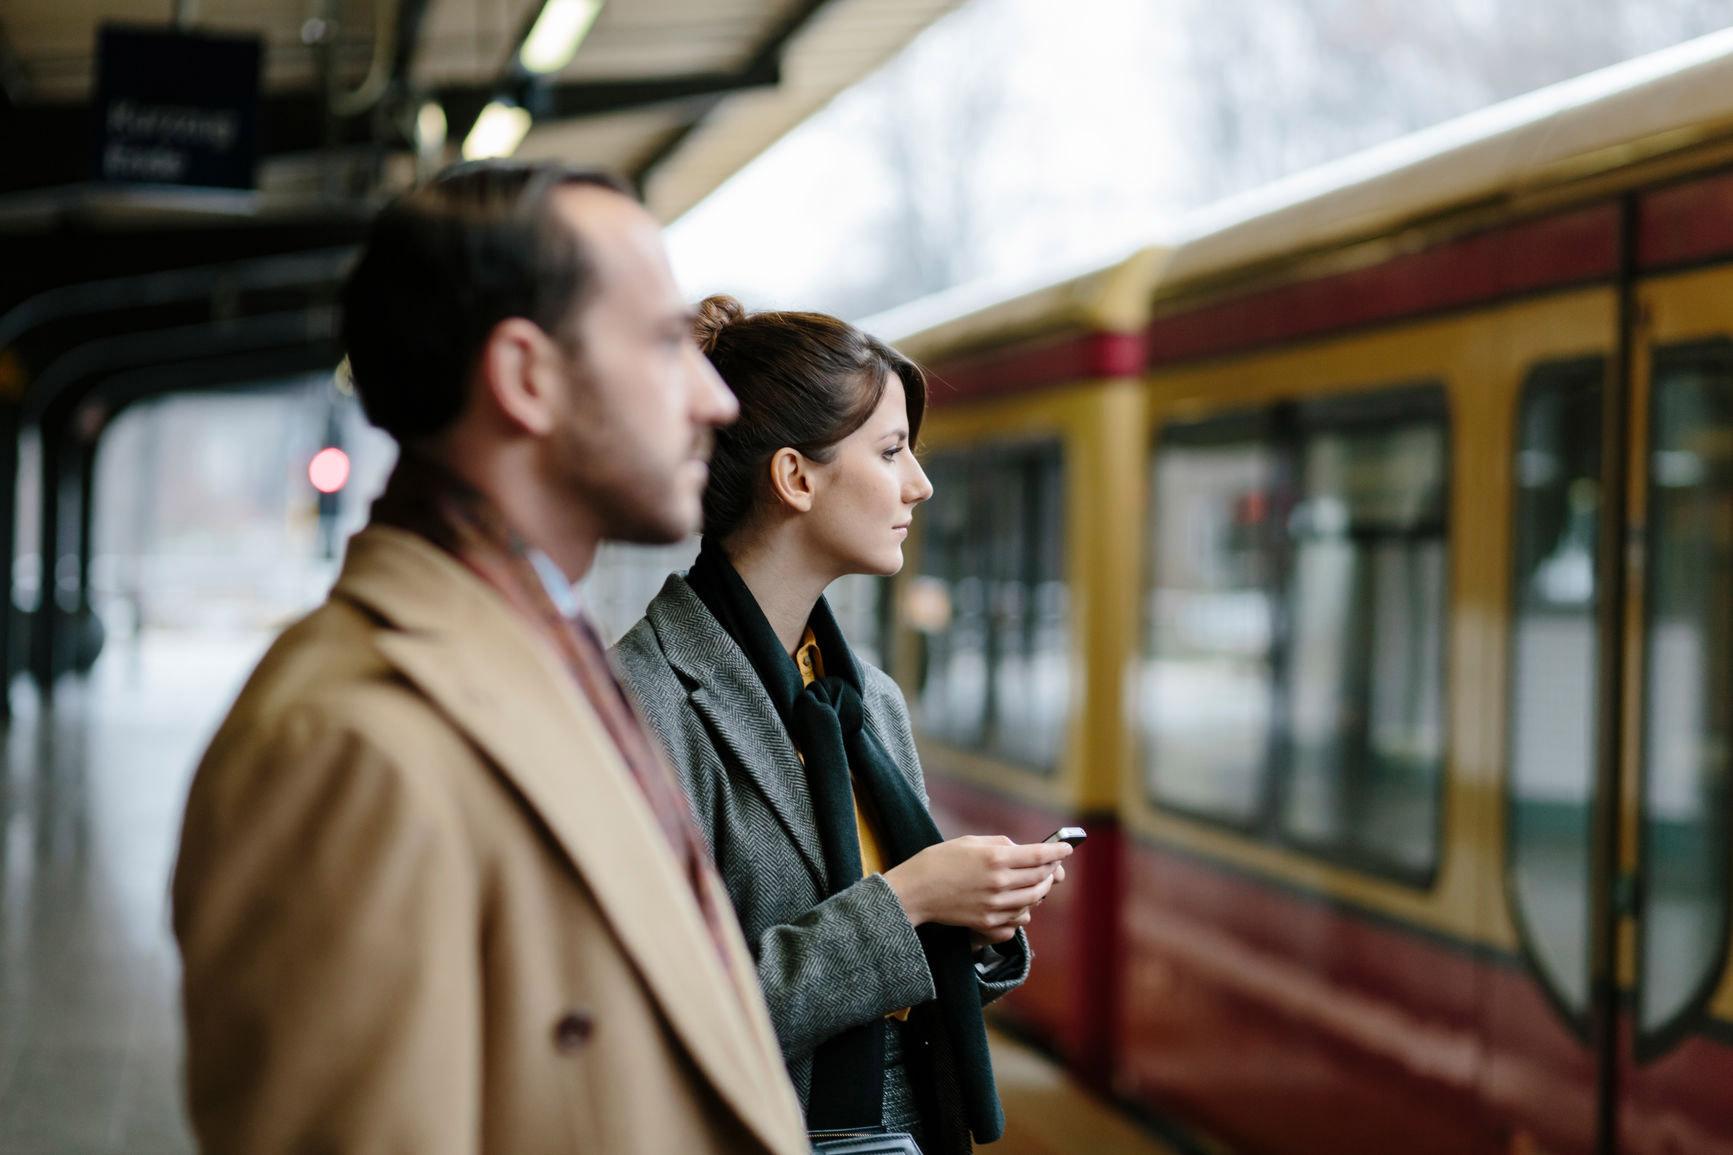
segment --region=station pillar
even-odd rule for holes
[[[77,436],[67,423],[44,423],[41,429],[42,485],[39,597],[29,631],[30,669],[45,702],[52,698],[56,678],[67,670],[87,670],[99,642],[90,609],[90,559],[94,505],[95,442]]]
[[[18,445],[22,426],[20,408],[14,400],[0,401],[0,725],[11,720],[10,688],[13,674],[20,667],[16,651],[19,637],[14,582],[16,547],[19,455]]]

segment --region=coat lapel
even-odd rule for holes
[[[767,1045],[778,1068],[774,1044],[718,966],[691,966],[690,957],[713,951],[712,940],[687,880],[671,853],[645,853],[665,837],[597,716],[555,654],[491,591],[453,560],[409,533],[375,528],[355,538],[334,594],[360,603],[396,628],[381,631],[378,644],[382,655],[472,739],[542,820],[583,879],[690,1053],[722,1095],[773,1150],[781,1140],[767,1125],[767,1108],[780,1093],[761,1078]],[[750,966],[743,943],[729,943],[735,966]]]
[[[803,767],[786,728],[748,660],[682,578],[674,574],[651,603],[646,614],[669,661],[691,688],[689,699],[712,733],[760,792],[813,875],[821,894],[829,892],[821,845]]]

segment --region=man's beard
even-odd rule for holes
[[[650,545],[677,543],[699,530],[692,514],[682,484],[669,469],[620,468],[617,445],[612,451],[572,444],[559,451],[564,474],[562,488],[591,513],[604,540]],[[675,469],[684,468],[687,459],[682,459]]]

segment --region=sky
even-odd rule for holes
[[[1105,254],[1179,204],[1176,172],[1162,166],[1177,150],[1172,118],[1150,114],[1150,74],[1168,70],[1177,54],[1146,16],[1172,0],[1085,0],[1076,7],[1035,0],[976,0],[938,22],[898,58],[790,134],[671,227],[668,234],[678,276],[691,295],[733,290],[751,307],[794,305],[843,292],[854,279],[894,279],[899,244],[885,244],[885,234],[901,224],[904,197],[925,195],[935,208],[961,198],[959,210],[998,232],[971,276],[1014,275],[1047,260],[1060,262],[1091,251]],[[1064,213],[1083,183],[1100,194],[1089,230],[1040,221]],[[973,117],[950,106],[960,92],[993,106]],[[887,157],[901,132],[913,157]],[[909,133],[897,122],[934,126],[929,132]],[[1030,43],[1040,43],[1039,59],[1023,61]],[[988,60],[1010,60],[1002,71]],[[1065,17],[1086,10],[1087,20]],[[988,83],[978,73],[999,74]]]

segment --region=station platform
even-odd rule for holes
[[[196,758],[231,698],[269,639],[248,635],[223,638],[162,635],[114,643],[87,679],[62,681],[49,710],[20,682],[14,694],[17,717],[4,739],[0,776],[0,1151],[7,1155],[185,1155],[196,1150],[183,1117],[177,956],[169,924],[168,889],[184,796]],[[1037,1052],[998,1034],[993,1043],[1009,1128],[993,1155],[1165,1155],[1170,1150],[1090,1096]]]
[[[1006,1116],[1006,1134],[999,1142],[980,1149],[986,1155],[1185,1155],[1084,1090],[1071,1076],[1035,1050],[998,1031],[989,1032],[996,1075]]]

